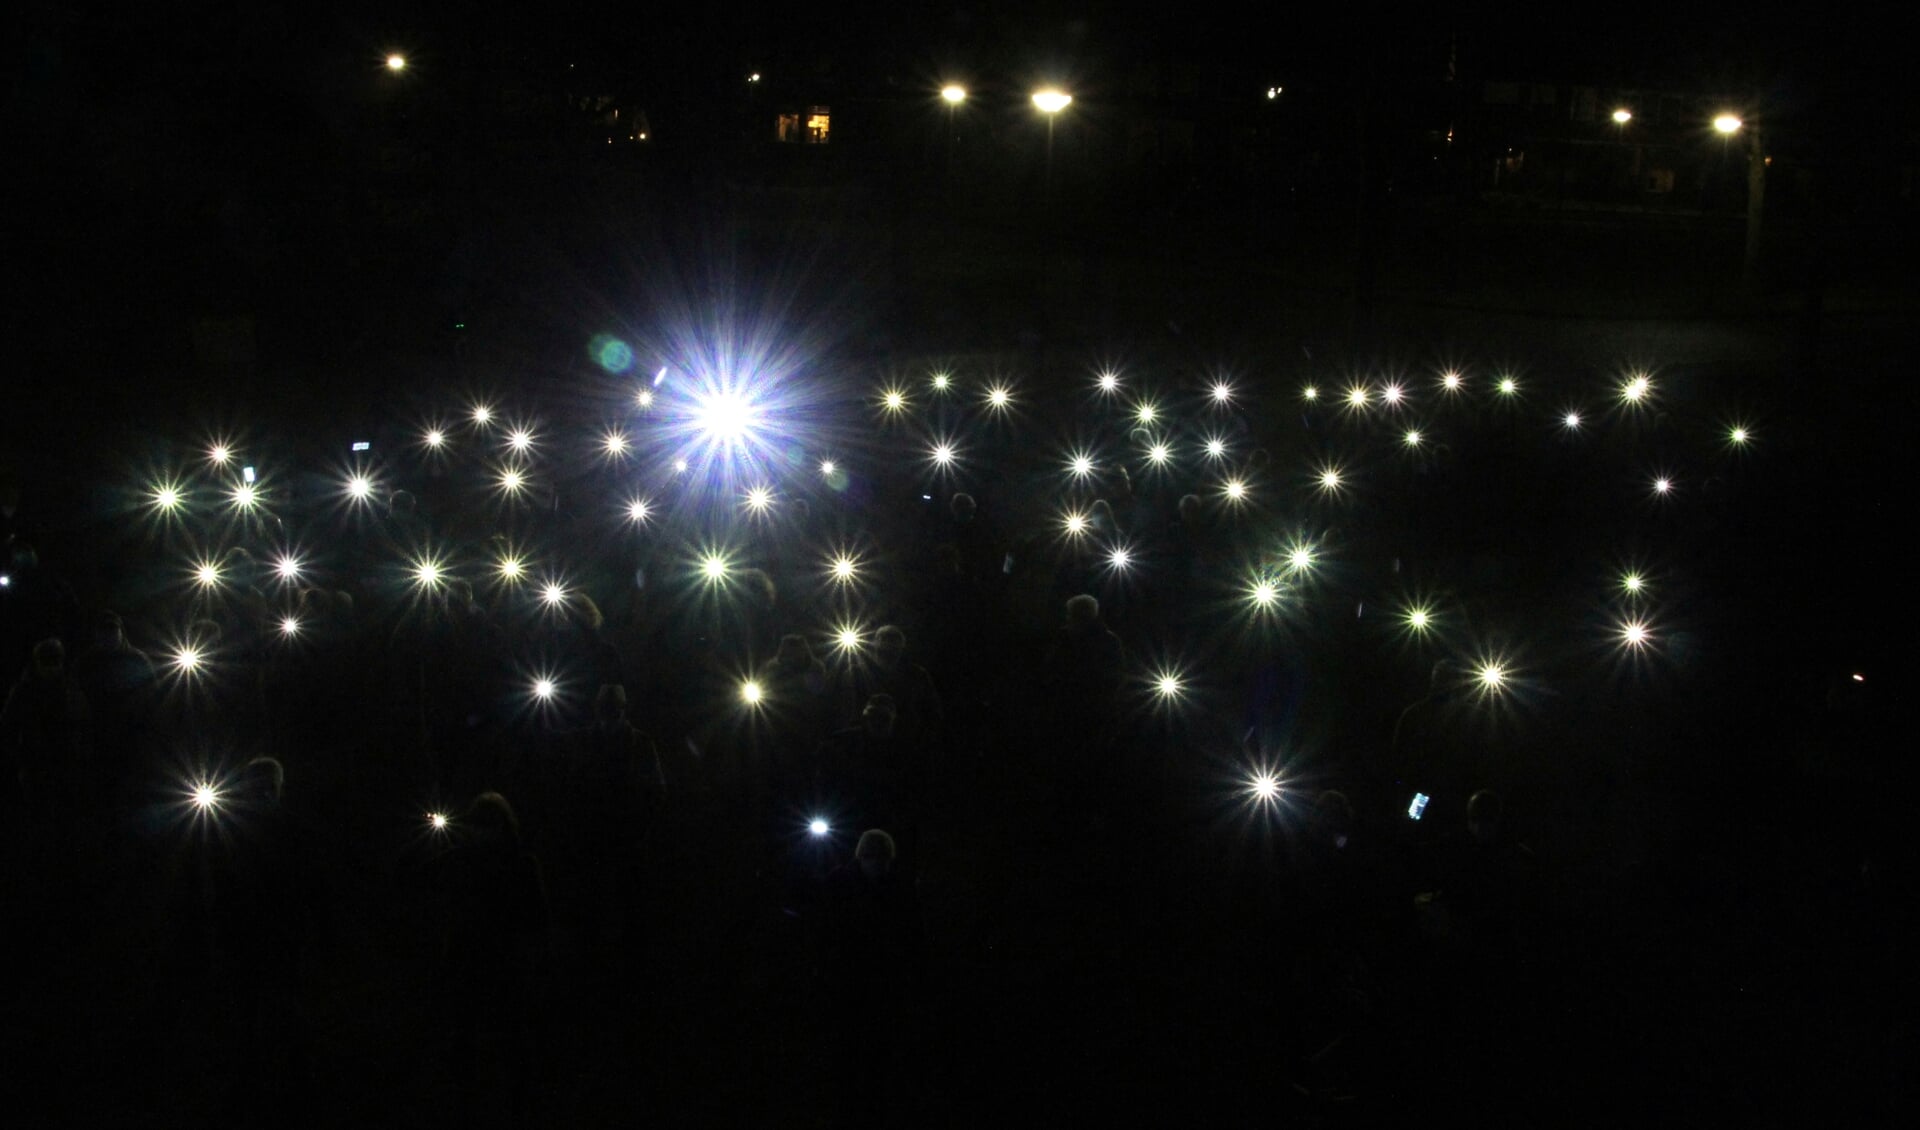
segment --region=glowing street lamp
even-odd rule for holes
[[[519,558],[514,556],[503,556],[496,562],[496,574],[501,581],[511,584],[519,582],[524,577],[526,569],[525,563]]]
[[[928,458],[937,470],[949,470],[957,460],[958,456],[955,446],[949,441],[942,440],[935,443],[928,453]]]
[[[1616,125],[1623,126],[1632,120],[1633,116],[1632,112],[1623,107],[1614,110],[1611,115],[1611,119]]]
[[[1246,594],[1248,600],[1257,612],[1269,612],[1278,606],[1283,592],[1282,584],[1268,576],[1258,576],[1248,588]]]
[[[202,560],[195,563],[193,574],[196,582],[202,589],[210,589],[219,585],[224,579],[224,573],[217,562],[210,560]]]
[[[824,476],[832,477],[837,470],[837,465],[835,461],[831,460],[823,460],[819,465],[819,472]]]
[[[1216,460],[1223,458],[1226,453],[1226,445],[1223,438],[1216,436],[1211,436],[1204,442],[1204,450],[1207,457]]]
[[[1381,395],[1384,402],[1391,407],[1399,407],[1404,397],[1404,389],[1399,383],[1388,383],[1382,388]]]
[[[950,375],[945,373],[937,373],[931,379],[932,386],[936,392],[946,392],[950,390],[952,381]]]
[[[1049,88],[1034,92],[1032,96],[1033,105],[1047,116],[1047,141],[1044,186],[1050,192],[1054,128],[1054,123],[1057,115],[1074,101],[1071,96],[1056,89]]]
[[[883,390],[881,398],[881,405],[885,412],[890,415],[899,414],[907,408],[908,402],[904,390],[896,386],[891,386]]]
[[[181,487],[172,482],[163,482],[154,487],[149,493],[149,505],[156,511],[163,515],[172,515],[184,505],[184,493]]]
[[[1131,549],[1126,546],[1122,545],[1113,547],[1107,555],[1106,562],[1108,568],[1116,572],[1124,572],[1131,568],[1133,557]]]
[[[372,479],[363,473],[355,473],[348,478],[345,484],[345,490],[350,502],[355,505],[365,505],[370,503],[374,487]]]
[[[808,833],[815,838],[824,838],[830,834],[831,827],[828,821],[822,818],[816,817],[808,822]]]
[[[1084,512],[1078,511],[1069,511],[1061,517],[1061,525],[1064,532],[1069,536],[1075,538],[1081,537],[1087,533],[1090,525],[1090,520]]]
[[[444,446],[446,439],[444,431],[437,427],[428,429],[422,437],[424,445],[431,450],[439,450]]]
[[[760,683],[751,679],[742,682],[739,689],[739,695],[742,702],[750,707],[757,707],[763,700],[764,692]]]
[[[1349,386],[1346,395],[1346,401],[1349,408],[1356,411],[1365,409],[1370,401],[1370,391],[1363,385]]]
[[[225,466],[231,460],[231,451],[229,446],[222,442],[216,442],[209,450],[208,455],[209,461],[218,466]]]
[[[1736,115],[1729,113],[1723,113],[1712,119],[1712,125],[1714,130],[1724,136],[1728,136],[1739,131],[1743,125],[1742,119]]]
[[[1751,441],[1752,435],[1747,427],[1737,425],[1730,428],[1727,433],[1728,444],[1735,447],[1743,447]]]
[[[1244,502],[1248,495],[1248,488],[1245,482],[1238,478],[1232,478],[1225,481],[1222,486],[1222,493],[1229,502],[1236,503]]]
[[[550,609],[559,608],[565,604],[568,596],[567,591],[557,582],[549,581],[542,588],[540,596],[541,604]]]
[[[1509,672],[1503,663],[1492,661],[1481,664],[1475,671],[1475,678],[1483,693],[1492,694],[1505,690],[1509,680]]]
[[[1321,469],[1318,475],[1318,486],[1323,493],[1332,494],[1339,494],[1344,488],[1344,478],[1339,468],[1335,466],[1326,466]]]
[[[1161,703],[1168,704],[1178,702],[1186,694],[1186,684],[1179,672],[1168,669],[1159,669],[1151,677],[1151,684],[1154,694]]]
[[[1249,776],[1247,783],[1247,790],[1255,802],[1263,806],[1270,806],[1277,802],[1280,796],[1281,787],[1278,775],[1271,772],[1260,772]]]
[[[229,494],[230,504],[236,511],[249,512],[255,508],[259,500],[257,486],[243,483],[236,486]]]
[[[439,812],[429,812],[426,817],[430,829],[437,833],[444,833],[448,830],[450,823],[448,816]]]
[[[190,803],[201,814],[210,815],[218,809],[223,799],[223,793],[211,781],[201,780],[194,783],[188,795]]]
[[[407,67],[408,62],[404,55],[397,53],[390,53],[385,60],[385,67],[392,73],[399,73]]]
[[[950,84],[943,87],[940,93],[943,100],[951,106],[956,106],[966,100],[967,92],[965,88],[955,84]]]

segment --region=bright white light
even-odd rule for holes
[[[500,558],[496,565],[496,573],[503,581],[516,582],[523,578],[525,571],[525,563],[517,557],[508,556]]]
[[[1048,89],[1035,92],[1032,96],[1032,103],[1043,112],[1050,114],[1055,114],[1064,109],[1073,101],[1072,96],[1060,91],[1052,89]]]
[[[613,457],[624,456],[630,448],[630,442],[625,433],[617,431],[610,431],[603,436],[603,449],[606,455]]]
[[[437,587],[444,578],[444,568],[438,561],[430,559],[422,559],[414,562],[413,575],[415,581],[419,586],[428,588]]]
[[[1118,375],[1111,372],[1101,373],[1098,379],[1097,386],[1101,392],[1109,394],[1117,392],[1120,383]]]
[[[290,615],[280,619],[279,630],[283,637],[292,637],[297,635],[301,627],[300,621],[295,617]]]
[[[930,459],[938,468],[946,468],[951,466],[956,458],[955,448],[949,443],[942,442],[936,444],[930,451]]]
[[[815,818],[808,823],[808,832],[815,837],[824,837],[830,833],[830,826],[825,819]]]
[[[407,61],[404,56],[396,53],[386,57],[385,66],[392,72],[398,72],[404,70],[407,65]]]
[[[995,385],[989,388],[987,395],[987,402],[990,407],[997,410],[1004,410],[1011,404],[1011,394],[1009,389],[1004,386]]]
[[[1186,685],[1176,672],[1164,671],[1154,673],[1153,680],[1154,691],[1162,700],[1175,700],[1182,696]]]
[[[1247,497],[1248,489],[1244,481],[1234,478],[1226,481],[1223,485],[1223,492],[1228,499],[1235,502],[1243,501]]]
[[[1643,375],[1636,375],[1623,385],[1621,389],[1621,398],[1628,403],[1637,404],[1641,402],[1651,393],[1652,383],[1650,379]]]
[[[850,556],[840,555],[832,558],[829,564],[829,571],[832,578],[836,581],[844,584],[853,581],[857,575],[857,562]]]
[[[771,506],[773,500],[772,489],[766,486],[757,486],[750,489],[745,496],[744,505],[750,510],[757,514],[764,514]]]
[[[428,823],[435,832],[445,832],[449,825],[449,818],[443,813],[434,812],[427,815]]]
[[[1457,392],[1461,390],[1464,382],[1461,374],[1456,371],[1449,371],[1442,375],[1441,382],[1444,390],[1448,392]]]
[[[1413,448],[1420,446],[1423,441],[1422,433],[1416,429],[1410,429],[1403,434],[1402,442],[1406,447]]]
[[[949,375],[943,373],[932,376],[932,385],[935,390],[941,392],[949,391],[951,384],[951,379]]]
[[[1504,688],[1507,680],[1507,672],[1504,666],[1498,663],[1488,663],[1481,666],[1476,673],[1476,677],[1483,688],[1488,691],[1498,691]]]
[[[730,571],[730,565],[726,558],[717,554],[709,554],[702,559],[700,567],[705,578],[710,582],[714,582],[724,579]]]
[[[1432,625],[1432,614],[1426,607],[1415,607],[1408,610],[1404,616],[1404,621],[1408,628],[1417,633],[1426,631]]]
[[[1281,587],[1271,579],[1261,578],[1248,589],[1248,598],[1255,607],[1261,610],[1269,610],[1276,606],[1280,599]]]
[[[1652,488],[1655,494],[1664,496],[1670,493],[1673,489],[1673,483],[1671,479],[1663,476],[1655,479],[1652,484]]]
[[[152,491],[152,502],[155,507],[164,512],[170,512],[176,509],[181,505],[182,497],[181,491],[176,487],[171,485],[163,485]]]
[[[1084,454],[1074,454],[1071,458],[1069,464],[1069,470],[1076,477],[1084,478],[1092,474],[1094,467],[1093,458]]]
[[[1144,424],[1153,423],[1157,417],[1157,408],[1152,402],[1145,402],[1137,406],[1135,415],[1138,422]]]
[[[1130,550],[1123,545],[1112,549],[1109,553],[1107,558],[1108,566],[1117,571],[1126,571],[1130,566],[1133,559]]]
[[[1310,402],[1317,401],[1319,395],[1319,391],[1316,386],[1309,384],[1302,388],[1302,398]]]
[[[298,559],[290,555],[283,555],[275,560],[274,568],[277,576],[284,581],[292,581],[298,579],[302,571],[303,565]]]
[[[1619,634],[1622,645],[1631,649],[1638,650],[1647,646],[1651,639],[1651,633],[1647,624],[1642,620],[1628,620],[1619,626]]]
[[[1644,589],[1646,584],[1645,580],[1640,574],[1633,572],[1628,572],[1621,577],[1621,586],[1628,594],[1639,595]]]
[[[1370,391],[1364,386],[1349,386],[1346,395],[1346,401],[1351,408],[1358,409],[1366,407],[1370,400]]]
[[[759,704],[763,697],[763,689],[757,681],[747,680],[740,685],[740,697],[743,702],[750,706]]]
[[[370,478],[361,474],[356,474],[350,477],[346,485],[347,492],[351,499],[357,502],[364,502],[370,499],[373,489],[373,484]]]
[[[882,401],[883,407],[890,413],[897,413],[905,409],[907,405],[907,400],[903,391],[896,388],[888,388],[883,392]]]
[[[1224,440],[1218,437],[1213,437],[1206,440],[1204,449],[1207,456],[1214,459],[1219,459],[1225,455],[1226,447]]]
[[[1612,112],[1611,117],[1616,124],[1623,125],[1632,120],[1633,114],[1627,108],[1619,108]]]
[[[445,444],[445,434],[439,429],[435,428],[427,431],[424,435],[424,442],[430,449],[439,449]]]
[[[509,468],[498,475],[497,484],[503,492],[510,495],[519,493],[525,486],[525,477],[521,471]]]
[[[1171,459],[1171,449],[1166,443],[1155,443],[1148,449],[1148,457],[1150,462],[1157,466],[1166,464]]]
[[[648,501],[644,499],[633,499],[627,507],[627,515],[629,520],[637,524],[647,522],[651,515],[651,507]]]
[[[1381,394],[1383,401],[1391,406],[1399,406],[1404,396],[1404,391],[1401,385],[1394,383],[1389,383],[1383,387]]]
[[[190,646],[183,646],[176,651],[173,658],[173,663],[177,670],[188,673],[196,671],[202,663],[202,655],[197,649]]]
[[[1511,377],[1504,377],[1498,383],[1497,387],[1500,394],[1506,396],[1511,396],[1517,394],[1519,387],[1517,380]]]
[[[688,461],[683,458],[678,458],[673,462],[673,467],[676,473],[685,473],[689,467]]]
[[[967,96],[967,92],[963,87],[950,84],[942,88],[940,93],[942,98],[950,104],[957,104],[963,102]]]
[[[1742,446],[1749,442],[1751,435],[1746,427],[1735,426],[1729,430],[1728,435],[1729,442],[1735,446]]]
[[[1296,544],[1289,549],[1287,559],[1291,568],[1297,571],[1303,571],[1313,567],[1317,559],[1315,552],[1310,545]]]
[[[488,406],[483,404],[474,406],[471,413],[471,419],[477,425],[484,427],[491,423],[493,416],[492,409]]]
[[[1569,430],[1576,430],[1582,426],[1582,417],[1578,412],[1570,411],[1563,416],[1562,423],[1565,428]]]
[[[556,582],[548,582],[542,588],[540,598],[543,604],[550,608],[559,606],[565,603],[567,596],[566,590]]]
[[[231,458],[230,448],[224,444],[216,444],[210,448],[208,454],[210,461],[217,465],[225,465]]]
[[[219,790],[209,782],[202,781],[195,784],[190,793],[190,798],[193,805],[202,812],[209,812],[217,808],[222,798]]]
[[[1742,120],[1737,116],[1732,114],[1721,114],[1714,118],[1712,124],[1715,130],[1724,135],[1729,135],[1739,130],[1743,124]]]
[[[556,686],[553,680],[546,678],[539,678],[533,683],[532,692],[536,698],[544,701],[552,698],[556,691]]]
[[[1331,493],[1335,493],[1342,489],[1344,481],[1341,473],[1337,467],[1327,467],[1322,470],[1318,477],[1318,482],[1321,490]]]
[[[209,561],[203,561],[196,564],[194,574],[197,581],[202,587],[211,587],[220,583],[223,578],[222,572],[217,563]]]
[[[1086,533],[1089,523],[1089,519],[1083,512],[1071,511],[1063,516],[1062,521],[1063,528],[1068,535],[1077,537]]]
[[[1257,801],[1269,803],[1278,799],[1281,789],[1277,775],[1270,773],[1257,773],[1248,780],[1248,789]]]
[[[752,404],[745,396],[737,392],[723,391],[706,396],[699,401],[694,419],[701,432],[710,440],[726,442],[740,442],[748,437],[757,420]]]
[[[533,437],[530,431],[523,429],[516,429],[508,435],[508,445],[517,452],[524,453],[530,449],[533,443]]]
[[[258,492],[255,486],[240,483],[230,494],[232,504],[235,509],[245,511],[253,509],[258,502]]]
[[[1234,394],[1234,388],[1227,382],[1216,382],[1210,389],[1211,398],[1217,404],[1225,404],[1231,402]]]
[[[837,469],[837,464],[832,460],[823,460],[819,466],[820,474],[827,476],[832,476]]]
[[[861,633],[856,626],[849,624],[842,624],[834,630],[834,640],[836,647],[845,652],[854,652],[860,649],[863,642]]]

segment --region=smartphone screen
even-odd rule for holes
[[[1408,808],[1408,816],[1415,821],[1420,820],[1430,800],[1427,794],[1416,792]]]

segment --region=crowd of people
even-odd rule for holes
[[[217,1000],[203,1026],[231,1073],[202,1108],[239,1120],[314,1092],[326,1031],[316,969],[420,958],[436,1063],[474,1118],[529,1116],[560,1086],[536,1035],[601,991],[702,1012],[729,989],[639,985],[636,955],[668,951],[778,1001],[770,976],[809,980],[830,1017],[828,1105],[850,1122],[897,1123],[924,1079],[922,1018],[942,996],[927,972],[967,929],[929,932],[929,898],[1011,906],[1034,858],[1068,938],[1107,929],[1102,902],[1123,885],[1121,919],[1164,913],[1203,858],[1231,853],[1210,945],[1278,953],[1296,1035],[1273,1044],[1297,1093],[1320,1101],[1370,1086],[1357,1047],[1399,1047],[1385,994],[1420,971],[1482,988],[1421,996],[1506,1017],[1523,1008],[1538,870],[1507,809],[1538,769],[1515,756],[1538,673],[1604,647],[1590,677],[1658,656],[1662,627],[1622,546],[1665,535],[1664,562],[1713,535],[1715,514],[1677,522],[1674,505],[1727,484],[1746,434],[1705,438],[1659,413],[1651,390],[1591,389],[1592,417],[1490,377],[1293,385],[1191,381],[1156,394],[1118,379],[1047,395],[941,374],[807,414],[681,376],[641,386],[611,428],[470,402],[408,434],[379,434],[314,466],[275,466],[268,435],[182,445],[97,533],[111,568],[93,592],[35,551],[35,513],[16,492],[6,507],[4,793],[9,905],[43,909],[42,945],[139,968]],[[1532,576],[1501,555],[1562,495],[1606,536],[1573,599],[1564,564]],[[341,922],[369,904],[390,918],[385,950]],[[181,1024],[151,999],[128,1028],[153,1038]],[[637,1018],[655,1059],[675,1063],[675,1039]],[[1143,992],[1138,940],[1109,966]],[[717,936],[788,957],[694,951]],[[20,1016],[45,1016],[55,1001],[22,991]]]

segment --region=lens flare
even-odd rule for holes
[[[831,578],[836,582],[843,585],[853,583],[858,577],[858,562],[854,557],[843,554],[832,556],[828,564],[828,571]]]
[[[1247,484],[1239,478],[1227,479],[1222,485],[1221,491],[1227,500],[1234,503],[1240,503],[1247,499],[1249,492]]]
[[[1443,390],[1450,393],[1460,392],[1464,385],[1464,378],[1459,372],[1450,370],[1442,374],[1440,381]]]
[[[1583,421],[1579,411],[1569,411],[1562,417],[1561,424],[1568,431],[1578,430],[1582,425]]]
[[[292,582],[300,579],[304,566],[298,558],[290,554],[284,554],[276,558],[273,566],[276,577],[283,582]]]
[[[1491,661],[1480,664],[1475,670],[1474,676],[1483,693],[1497,693],[1505,690],[1509,682],[1510,674],[1506,666],[1498,661]]]
[[[929,449],[928,458],[936,469],[944,470],[950,469],[958,459],[957,449],[951,441],[939,440]]]
[[[496,563],[495,572],[499,579],[508,583],[516,583],[524,578],[526,570],[526,565],[520,558],[513,556],[502,556]]]
[[[1382,387],[1381,394],[1382,400],[1389,406],[1396,407],[1400,405],[1405,395],[1403,387],[1397,383],[1389,383]]]
[[[427,813],[427,821],[430,828],[436,832],[445,832],[449,827],[450,820],[444,813],[436,812]]]
[[[1112,372],[1104,372],[1098,377],[1097,387],[1100,392],[1111,395],[1119,391],[1120,381],[1118,375]]]
[[[554,696],[557,690],[557,685],[551,678],[541,677],[534,680],[531,687],[531,692],[534,698],[541,701],[548,701]]]
[[[1226,453],[1226,445],[1224,439],[1214,436],[1206,439],[1204,443],[1204,450],[1207,457],[1216,460],[1223,458]]]
[[[830,825],[825,819],[815,818],[808,822],[808,833],[815,837],[826,837],[830,832]]]
[[[627,519],[634,524],[644,524],[649,521],[652,515],[652,508],[650,502],[643,498],[636,498],[629,501],[626,508]]]
[[[1247,599],[1255,611],[1260,612],[1272,611],[1280,604],[1284,591],[1283,584],[1266,575],[1256,575],[1246,591]]]
[[[1347,405],[1351,409],[1358,410],[1366,408],[1370,402],[1370,390],[1362,384],[1348,387],[1345,397]]]
[[[218,562],[211,560],[202,560],[194,562],[193,573],[196,583],[203,588],[212,588],[220,584],[224,579],[224,572]]]
[[[439,450],[444,446],[446,439],[444,431],[438,428],[430,428],[423,435],[423,442],[428,449]]]
[[[501,493],[509,497],[516,497],[525,490],[527,484],[524,472],[517,468],[508,467],[502,470],[496,478],[496,484]]]
[[[850,623],[842,623],[833,628],[833,638],[834,646],[843,653],[856,653],[863,647],[864,641],[862,633],[857,625]]]
[[[704,395],[697,402],[693,417],[694,423],[700,435],[709,443],[724,445],[740,445],[750,441],[759,422],[759,415],[752,401],[743,391],[723,390]]]
[[[1657,496],[1667,496],[1674,490],[1674,481],[1668,476],[1659,476],[1652,481],[1651,486],[1652,492]]]
[[[1736,425],[1730,428],[1727,433],[1728,444],[1735,447],[1743,447],[1751,441],[1752,435],[1748,428]]]
[[[650,389],[641,389],[636,394],[635,400],[638,407],[644,409],[652,408],[654,401],[654,392]]]
[[[179,510],[184,504],[184,491],[177,483],[163,482],[153,487],[149,493],[149,503],[152,508],[164,515],[169,515]]]
[[[709,553],[700,560],[700,571],[706,581],[710,584],[725,580],[731,572],[731,566],[726,557],[716,553]]]
[[[837,465],[835,461],[831,460],[823,460],[819,465],[819,471],[824,476],[830,476],[834,475],[837,469]]]
[[[543,585],[540,594],[541,603],[548,608],[557,608],[563,606],[568,598],[567,590],[560,584],[550,580]]]
[[[172,658],[172,665],[180,672],[184,674],[191,674],[198,671],[204,661],[202,653],[196,648],[187,644],[176,649]]]
[[[1345,489],[1345,481],[1341,470],[1335,466],[1324,466],[1319,471],[1317,476],[1318,486],[1323,493],[1332,494],[1337,494]]]
[[[762,702],[764,695],[763,688],[759,682],[750,679],[742,682],[739,689],[739,695],[742,702],[749,706],[757,706]]]
[[[416,586],[423,589],[436,590],[442,586],[447,579],[447,572],[443,562],[432,557],[422,556],[414,559],[410,564],[411,576]]]
[[[1210,395],[1213,402],[1218,405],[1230,404],[1236,394],[1233,386],[1226,382],[1222,381],[1213,383],[1210,390]]]
[[[202,780],[194,783],[189,792],[189,800],[195,809],[204,814],[210,814],[218,810],[224,798],[222,791],[209,781]]]
[[[1281,785],[1278,775],[1270,771],[1253,773],[1248,779],[1246,787],[1253,800],[1261,805],[1270,805],[1278,801],[1281,793]]]
[[[1155,671],[1150,678],[1153,693],[1161,703],[1168,704],[1180,701],[1186,695],[1186,683],[1182,675],[1177,671],[1163,668]]]
[[[479,404],[472,408],[470,418],[475,425],[482,427],[489,426],[493,419],[493,411],[489,405]]]
[[[1078,452],[1071,454],[1068,464],[1068,470],[1074,477],[1083,479],[1092,475],[1094,471],[1094,461],[1089,454]]]
[[[1315,385],[1308,384],[1303,387],[1301,395],[1303,399],[1309,402],[1317,401],[1319,397],[1319,391]]]
[[[345,491],[350,501],[356,505],[370,502],[374,489],[373,481],[365,474],[357,473],[350,476],[345,482]]]
[[[890,387],[883,390],[881,397],[881,405],[888,414],[896,414],[905,410],[909,404],[904,390],[897,387]]]
[[[1078,537],[1087,533],[1090,521],[1086,513],[1079,511],[1069,511],[1062,516],[1061,523],[1064,532],[1071,537]]]
[[[1115,546],[1108,552],[1106,560],[1109,568],[1118,572],[1124,572],[1130,568],[1133,561],[1132,550],[1126,546]]]
[[[1652,392],[1653,386],[1651,379],[1644,375],[1635,375],[1625,382],[1620,389],[1620,395],[1623,402],[1632,405],[1638,405],[1645,401]]]
[[[988,407],[996,412],[1003,412],[1009,409],[1013,400],[1010,388],[1003,385],[993,385],[987,390],[986,399]]]
[[[1501,395],[1510,397],[1518,394],[1520,386],[1516,379],[1509,377],[1503,377],[1497,384],[1498,391]]]
[[[604,454],[610,458],[617,458],[625,456],[630,451],[630,441],[626,433],[616,430],[611,430],[603,434],[602,441],[602,447]]]
[[[1158,417],[1157,406],[1152,402],[1140,402],[1135,409],[1135,419],[1142,424],[1150,424],[1155,422]]]
[[[259,492],[256,486],[243,483],[236,486],[229,495],[231,505],[236,511],[247,512],[253,510],[259,503]]]
[[[935,391],[940,392],[945,392],[949,390],[951,386],[951,379],[949,375],[944,373],[939,373],[932,377],[931,384]]]
[[[1642,594],[1646,587],[1646,580],[1639,572],[1626,572],[1620,579],[1621,588],[1629,595],[1637,596]]]
[[[1171,459],[1172,455],[1170,446],[1163,442],[1157,442],[1149,447],[1147,454],[1149,462],[1156,467],[1165,466]]]
[[[1424,606],[1414,606],[1406,610],[1402,616],[1402,622],[1407,629],[1416,634],[1423,634],[1432,628],[1434,619],[1431,609]]]
[[[757,515],[764,514],[770,509],[773,501],[773,493],[770,487],[760,485],[749,489],[743,499],[743,505],[750,511]]]
[[[282,636],[290,638],[296,636],[301,629],[301,623],[297,617],[289,615],[282,618],[279,623],[279,631]]]
[[[510,432],[507,438],[507,445],[517,453],[524,454],[531,450],[535,442],[535,438],[532,432],[525,428],[517,428]]]
[[[1409,429],[1404,434],[1402,438],[1403,445],[1409,448],[1418,448],[1423,442],[1423,435],[1418,429]]]
[[[1621,623],[1617,629],[1618,637],[1622,646],[1635,651],[1644,649],[1650,645],[1652,638],[1651,629],[1645,621],[1640,619],[1631,619]]]
[[[1290,570],[1297,573],[1305,572],[1314,568],[1318,562],[1318,550],[1310,542],[1295,540],[1288,543],[1285,550],[1285,559]]]

